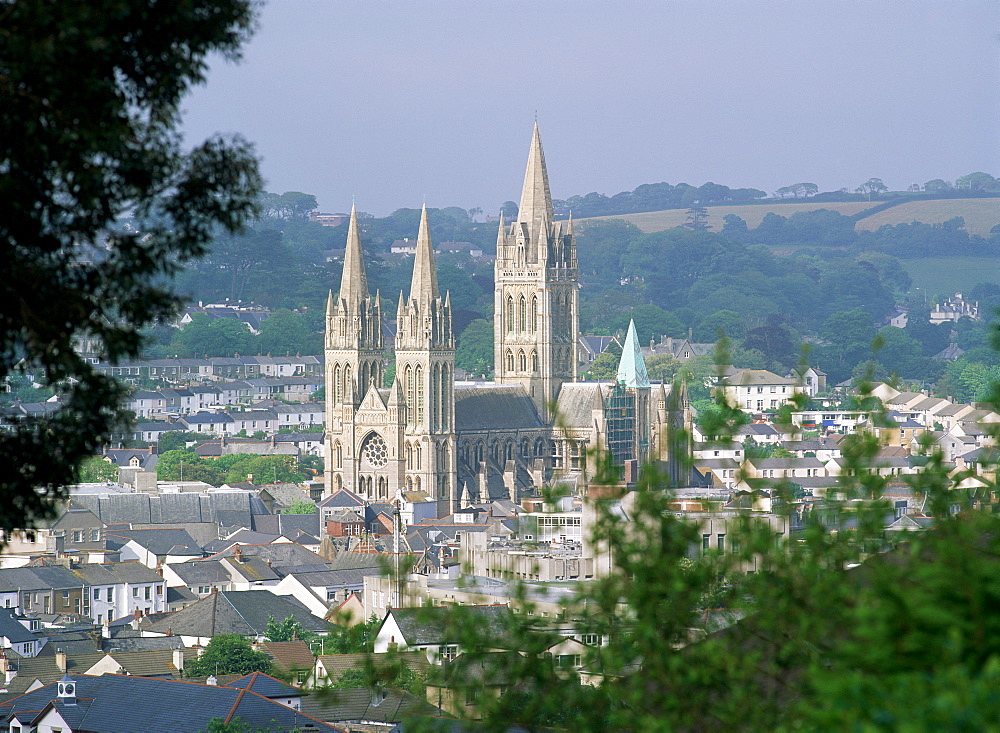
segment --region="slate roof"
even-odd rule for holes
[[[506,634],[511,612],[507,605],[478,605],[453,608],[436,607],[426,608],[407,608],[391,609],[386,613],[394,618],[407,644],[411,646],[434,644],[450,641],[448,625],[474,623],[484,632],[493,638],[498,639]]]
[[[318,659],[326,671],[327,678],[332,681],[336,681],[345,672],[351,670],[364,670],[369,663],[376,667],[386,663],[400,663],[418,674],[425,675],[430,667],[426,654],[420,651],[410,651],[406,652],[394,652],[389,654],[359,653],[320,655]]]
[[[267,698],[284,697],[282,698],[302,696],[302,691],[267,674],[260,672],[253,672],[230,682],[225,686],[250,690]]]
[[[227,512],[228,525],[251,526],[251,514],[269,514],[267,508],[257,497],[243,491],[213,491],[205,494],[190,492],[151,495],[143,493],[113,494],[74,494],[74,500],[85,506],[107,524],[150,524],[154,525],[208,522],[214,523],[220,519],[222,512]]]
[[[114,537],[123,539],[122,545],[130,539],[157,556],[174,555],[197,557],[203,556],[202,548],[190,535],[186,530],[174,528],[150,529],[128,529],[117,528],[106,530],[106,536],[110,539]]]
[[[459,432],[468,432],[500,428],[507,430],[540,428],[542,424],[533,401],[521,385],[488,385],[478,384],[474,386],[455,386],[455,429]]]
[[[595,410],[603,411],[603,384],[596,382],[563,383],[557,399],[556,412],[559,423],[572,427],[588,429],[593,426]]]
[[[726,384],[733,386],[781,385],[795,385],[795,380],[782,377],[767,370],[742,369],[735,372],[736,373],[725,378]]]
[[[322,508],[343,507],[357,507],[365,505],[365,501],[355,494],[345,489],[341,489],[324,499],[318,506]]]
[[[412,716],[444,716],[443,711],[427,702],[405,691],[390,689],[384,690],[384,697],[373,697],[372,691],[366,688],[332,690],[330,695],[305,697],[302,703],[303,712],[333,724],[369,721],[388,724],[399,723]]]
[[[76,683],[76,705],[69,705],[56,698],[55,682],[0,705],[0,713],[6,717],[13,713],[44,710],[52,704],[74,729],[106,733],[170,733],[205,730],[213,718],[228,720],[236,717],[256,731],[274,733],[311,726],[320,730],[335,731],[339,729],[250,691],[238,688],[113,674],[97,676],[76,674],[69,677]]]
[[[7,638],[10,643],[23,643],[36,641],[38,637],[30,631],[15,618],[13,609],[3,608],[0,611],[0,636]]]
[[[187,585],[194,585],[210,583],[230,582],[230,575],[219,560],[203,560],[171,564],[170,569]]]
[[[232,633],[244,636],[263,635],[270,617],[280,621],[290,616],[300,623],[305,630],[324,634],[329,631],[330,625],[312,615],[300,602],[289,596],[278,596],[266,590],[247,590],[243,591],[217,591],[195,603],[150,625],[148,631],[163,633],[168,631],[185,636],[211,637],[223,633]]]
[[[314,664],[314,658],[308,644],[301,640],[282,642],[265,642],[260,645],[263,651],[271,657],[277,669],[285,671],[298,670],[311,670]]]

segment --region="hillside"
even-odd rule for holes
[[[946,199],[907,202],[859,219],[855,230],[875,230],[882,226],[919,221],[927,223],[939,223],[960,215],[965,219],[967,232],[986,237],[991,228],[1000,222],[1000,199],[990,198]],[[788,217],[798,212],[828,209],[846,216],[851,216],[877,206],[882,202],[801,202],[773,202],[752,205],[708,206],[708,223],[714,231],[721,231],[724,215],[733,214],[745,220],[750,228],[757,227],[768,212]],[[661,211],[598,217],[577,220],[581,224],[591,221],[622,219],[632,223],[645,233],[661,231],[682,225],[688,216],[683,208]]]
[[[873,231],[884,225],[892,225],[917,221],[930,224],[940,223],[957,216],[964,218],[966,231],[973,235],[988,236],[992,227],[1000,223],[1000,198],[975,198],[973,199],[950,199],[915,201],[907,202],[871,215],[859,220],[855,228],[859,231]]]

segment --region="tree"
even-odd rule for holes
[[[118,466],[100,457],[94,456],[84,460],[81,464],[80,468],[79,481],[86,483],[117,482],[119,475]]]
[[[484,319],[475,319],[461,333],[457,341],[455,360],[457,366],[472,375],[486,375],[492,371],[494,356],[494,331],[492,322]]]
[[[298,640],[307,640],[307,638],[315,636],[313,632],[308,631],[302,627],[300,623],[290,616],[279,622],[273,616],[269,618],[265,631],[265,635],[269,641],[276,642],[284,642]]]
[[[322,345],[319,335],[311,332],[302,316],[287,309],[279,309],[262,322],[258,339],[258,349],[260,353],[266,353],[274,355],[281,355],[302,353],[307,354],[318,353]]]
[[[888,191],[888,189],[880,178],[874,178],[874,177],[863,183],[859,188],[860,192],[867,194],[869,202],[871,199],[873,194],[877,195]]]
[[[712,227],[707,223],[708,213],[706,208],[702,206],[692,205],[687,211],[686,221],[682,226],[693,231],[709,231]]]
[[[924,191],[930,193],[940,193],[952,190],[952,185],[947,181],[940,179],[933,179],[926,182],[923,186]]]
[[[508,221],[516,218],[518,214],[519,208],[517,203],[512,201],[505,201],[500,208],[500,212],[505,218]]]
[[[249,641],[236,634],[218,634],[212,638],[199,657],[187,663],[184,673],[190,677],[197,677],[228,674],[245,675],[256,671],[271,673],[272,663],[267,654],[254,650]]]
[[[306,499],[294,500],[285,511],[286,514],[299,514],[303,515],[314,514],[317,512],[317,506],[313,502]]]
[[[980,172],[974,172],[956,179],[955,184],[955,189],[982,190],[996,190],[1000,185],[997,179],[988,173]]]
[[[191,86],[204,80],[207,55],[217,53],[234,60],[253,26],[253,4],[245,0],[207,0],[167,6],[151,0],[123,3],[100,0],[57,3],[5,2],[0,10],[0,187],[0,228],[5,276],[0,297],[0,380],[7,378],[21,360],[63,395],[63,408],[48,416],[19,419],[0,435],[0,530],[26,527],[47,514],[76,477],[80,461],[108,441],[124,417],[119,407],[125,388],[73,352],[74,337],[94,337],[110,362],[139,355],[142,327],[173,314],[180,302],[164,283],[187,261],[204,253],[215,231],[236,233],[253,210],[261,181],[250,146],[239,139],[213,138],[186,152],[176,131],[181,101]]]

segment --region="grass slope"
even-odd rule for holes
[[[797,212],[824,209],[836,211],[846,216],[850,216],[878,204],[880,202],[833,202],[822,204],[801,202],[799,203],[784,203],[718,206],[707,207],[709,225],[717,232],[722,230],[724,216],[734,214],[744,219],[750,228],[758,226],[768,212],[788,217]],[[588,218],[576,220],[580,225],[590,222],[615,219],[622,219],[632,223],[645,233],[661,231],[683,225],[687,219],[686,209],[673,209],[669,210]]]
[[[872,231],[882,226],[914,222],[939,223],[957,216],[964,217],[967,232],[987,237],[990,229],[1000,222],[1000,199],[943,199],[907,202],[860,219],[855,229]],[[797,212],[824,209],[836,211],[846,216],[854,215],[876,205],[880,202],[813,203],[807,202],[774,203],[707,207],[709,224],[715,232],[721,231],[724,215],[733,214],[744,219],[750,228],[758,226],[766,214],[771,212],[787,217]],[[684,224],[687,218],[686,209],[669,210],[578,219],[577,223],[584,225],[588,222],[615,219],[622,219],[630,222],[646,233],[665,230]]]
[[[940,223],[957,216],[964,218],[966,231],[973,235],[988,236],[991,228],[1000,223],[1000,199],[996,198],[975,199],[951,199],[916,201],[907,202],[873,214],[860,220],[856,225],[856,230],[873,231],[884,225],[892,225],[917,221],[930,224]]]

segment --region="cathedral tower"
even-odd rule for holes
[[[326,454],[325,489],[328,494],[341,488],[358,491],[354,421],[356,411],[371,387],[381,387],[384,373],[384,350],[380,298],[369,294],[356,212],[352,206],[341,285],[337,298],[331,290],[327,302],[325,341],[326,430]]]
[[[573,381],[576,376],[578,328],[578,269],[572,219],[567,222],[556,222],[537,122],[534,128],[517,219],[507,228],[501,216],[495,271],[495,380],[501,384],[522,384],[534,402],[542,419],[550,423],[554,418],[552,407],[564,382]]]
[[[397,312],[395,393],[406,403],[403,454],[405,465],[405,479],[400,489],[422,491],[436,500],[448,502],[448,512],[455,508],[455,491],[456,483],[454,369],[455,351],[450,294],[442,298],[439,292],[426,206],[421,214],[410,294],[407,300],[401,294]]]

